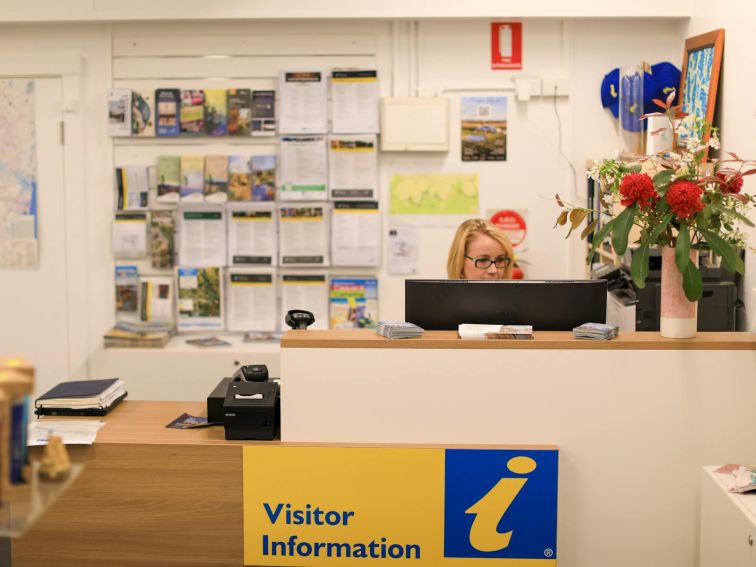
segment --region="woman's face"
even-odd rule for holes
[[[474,260],[479,259],[484,259],[495,260],[504,257],[508,257],[504,247],[496,240],[485,233],[479,232],[469,241],[467,248],[465,261],[462,275],[463,279],[503,279],[505,268],[496,268],[495,264],[491,263],[486,269],[476,268]]]

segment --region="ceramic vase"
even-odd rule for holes
[[[660,335],[667,338],[691,338],[696,336],[697,326],[697,302],[691,302],[686,298],[683,288],[682,275],[675,264],[675,247],[663,247],[661,251],[662,262],[661,271]],[[690,257],[694,264],[698,266],[698,251],[691,249]]]

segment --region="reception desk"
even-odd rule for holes
[[[282,443],[363,443],[466,445],[554,445],[559,447],[558,564],[563,567],[695,566],[698,562],[700,466],[720,462],[756,463],[756,334],[702,334],[691,340],[666,340],[653,333],[626,333],[611,342],[577,341],[568,333],[538,333],[532,341],[462,341],[451,332],[427,332],[422,339],[390,341],[370,331],[291,331],[281,344]],[[200,415],[205,404],[194,402],[131,402],[125,402],[108,416],[93,447],[74,447],[73,457],[87,468],[71,489],[25,537],[13,542],[13,565],[99,566],[242,565],[242,442],[224,441],[222,428],[167,430],[164,426],[183,412]]]
[[[571,333],[535,333],[535,340],[460,340],[454,332],[426,332],[422,339],[388,340],[369,331],[293,331],[282,339],[282,440],[286,442],[352,442],[474,444],[554,444],[560,447],[558,534],[558,563],[566,567],[589,567],[650,565],[668,567],[695,566],[698,558],[698,514],[701,466],[718,462],[756,462],[756,336],[752,333],[702,333],[690,340],[662,339],[658,333],[624,333],[613,342],[573,340]]]

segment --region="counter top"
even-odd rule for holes
[[[281,348],[372,348],[409,349],[556,349],[579,350],[589,349],[600,350],[756,350],[756,333],[742,332],[702,332],[692,339],[669,339],[661,337],[658,332],[623,332],[615,339],[608,341],[575,339],[570,331],[560,332],[535,331],[533,340],[503,340],[499,339],[477,340],[465,340],[458,338],[456,331],[426,331],[421,338],[390,340],[376,334],[374,330],[365,329],[321,331],[317,330],[289,331],[282,337]]]

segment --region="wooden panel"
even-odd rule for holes
[[[350,348],[431,349],[557,349],[580,350],[588,349],[603,350],[756,350],[756,333],[734,333],[722,332],[700,333],[693,339],[669,339],[661,337],[658,332],[647,332],[621,333],[619,337],[610,341],[595,341],[574,339],[571,332],[534,332],[533,340],[460,340],[455,331],[426,331],[422,337],[417,339],[389,340],[370,330],[335,330],[327,331],[309,330],[305,331],[288,331],[281,340],[281,348]]]
[[[286,56],[282,57],[268,56],[257,57],[251,56],[240,56],[217,58],[211,57],[137,57],[113,60],[113,79],[171,79],[192,78],[201,79],[218,77],[225,78],[277,78],[280,70],[289,69],[312,70],[321,69],[328,73],[328,69],[342,67],[375,68],[375,58],[368,56],[349,56],[332,55],[315,57],[295,56]]]
[[[373,35],[363,35],[359,36],[345,35],[297,34],[294,42],[289,34],[268,35],[255,32],[254,35],[171,36],[156,35],[147,37],[114,37],[113,42],[113,57],[164,56],[253,55],[325,56],[342,55],[374,55],[377,50],[377,38]]]
[[[238,566],[243,564],[242,509],[242,452],[240,447],[133,445],[98,444],[73,454],[73,459],[85,462],[86,469],[72,487],[24,537],[13,541],[13,567],[52,565],[57,567],[148,566]]]

